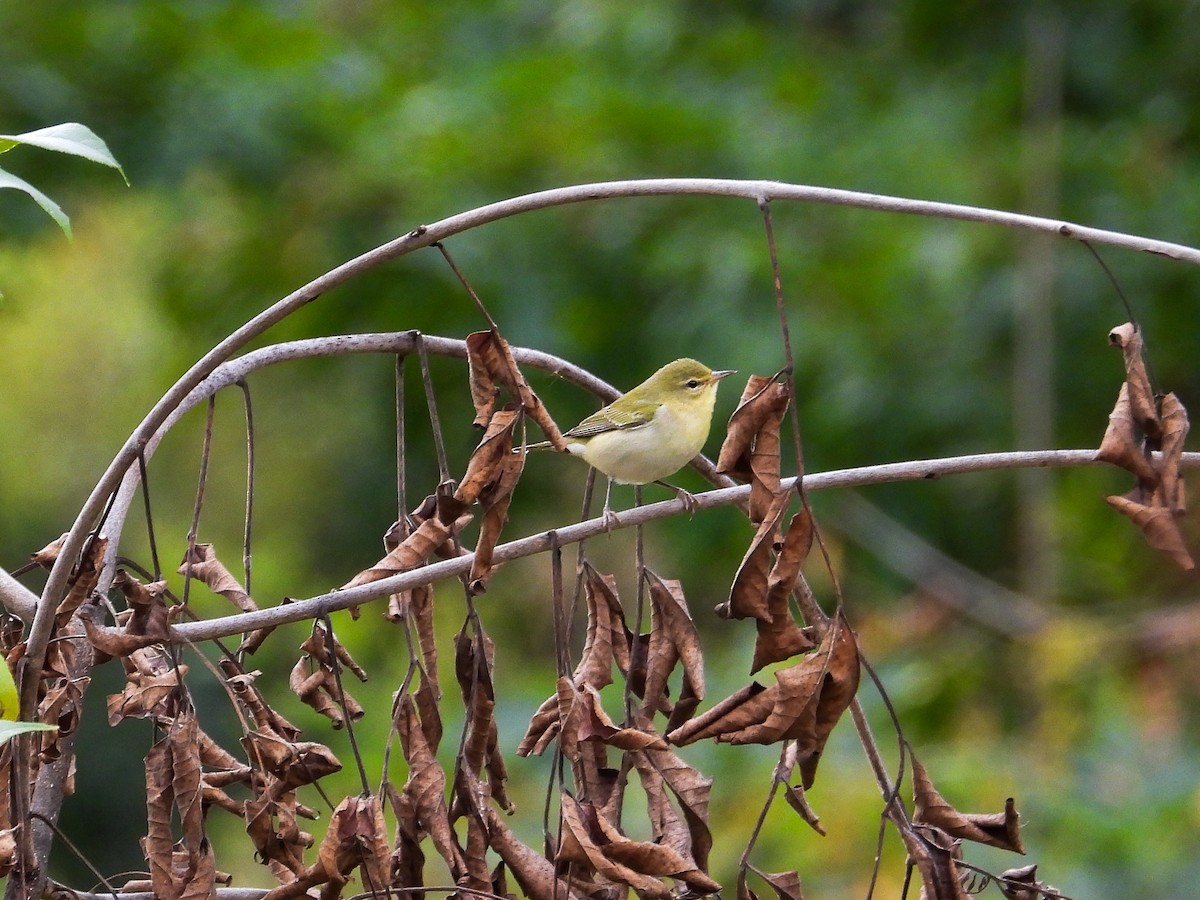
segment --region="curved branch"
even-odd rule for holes
[[[221,390],[237,384],[254,371],[283,362],[356,353],[381,353],[398,354],[415,352],[418,332],[376,333],[329,336],[281,343],[254,350],[223,364],[192,390],[157,429],[145,444],[144,457],[149,460],[163,438],[185,414],[202,404]],[[536,349],[513,347],[513,355],[518,363],[553,374],[591,393],[604,402],[610,402],[621,394],[616,388],[584,369],[560,357]],[[114,574],[113,564],[119,553],[119,543],[126,519],[140,481],[138,466],[130,466],[126,471],[105,524],[105,533],[109,540],[100,590],[106,589]],[[426,335],[420,335],[426,351],[435,355],[466,359],[467,353],[465,340]],[[726,487],[735,484],[729,477],[717,474],[714,463],[699,455],[692,464],[712,485]],[[0,589],[6,587],[0,578]]]
[[[469,553],[348,589],[330,592],[276,607],[174,626],[171,630],[172,639],[181,642],[196,642],[306,620],[469,572],[475,555]],[[1096,461],[1094,449],[1074,450],[1021,451],[895,463],[804,475],[804,490],[811,491],[853,487],[901,481],[935,479],[949,474],[1023,468],[1058,468],[1110,464]],[[630,509],[522,538],[496,547],[493,558],[496,564],[518,559],[610,532],[687,512],[684,500],[673,499]],[[693,495],[697,509],[709,509],[747,501],[751,487],[745,485]],[[1187,468],[1200,468],[1200,453],[1183,453],[1182,465]],[[783,489],[795,489],[796,477],[781,481]]]
[[[1068,223],[1062,221],[969,206],[770,181],[745,181],[714,179],[651,179],[578,185],[542,191],[494,203],[418,228],[336,267],[275,303],[225,338],[199,360],[163,396],[139,424],[98,481],[76,517],[47,580],[28,638],[26,657],[31,671],[40,671],[52,627],[53,611],[65,594],[70,572],[90,529],[137,456],[139,446],[144,446],[170,414],[198,384],[245,344],[324,293],[381,264],[467,230],[524,212],[580,202],[621,197],[692,195],[740,197],[759,203],[775,199],[819,203],[1000,225],[1148,252],[1200,265],[1200,250],[1182,245]],[[31,714],[36,701],[36,686],[32,678],[22,688],[22,713]]]

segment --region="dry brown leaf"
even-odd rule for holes
[[[1134,419],[1141,431],[1152,440],[1157,441],[1161,434],[1161,423],[1159,419],[1153,391],[1143,357],[1143,343],[1141,334],[1135,323],[1126,323],[1111,330],[1108,337],[1111,344],[1122,349],[1124,359],[1130,404]]]
[[[473,454],[457,496],[468,503],[477,500],[485,508],[468,583],[471,593],[476,594],[484,591],[492,569],[493,553],[508,517],[507,512],[511,498],[524,466],[525,453],[512,453],[513,429],[518,419],[518,410],[507,407],[494,413],[483,440]]]
[[[664,580],[648,569],[645,572],[651,604],[651,627],[647,648],[647,665],[643,693],[644,701],[643,708],[648,716],[659,710],[669,713],[667,729],[672,730],[691,717],[705,693],[703,658],[696,626],[689,613],[680,582],[676,580]],[[668,680],[677,662],[683,663],[683,678],[679,699],[673,704],[669,701]]]
[[[788,600],[801,574],[801,568],[811,546],[814,531],[810,511],[803,509],[792,518],[782,545],[767,580],[767,608],[770,615],[769,619],[756,619],[757,636],[750,674],[754,674],[767,664],[783,661],[814,648],[816,644],[794,619]]]
[[[825,836],[826,832],[820,821],[819,816],[809,803],[803,785],[793,785],[788,783],[785,790],[785,799],[789,806],[800,815],[803,820],[820,835]],[[784,777],[790,781],[792,771],[799,762],[798,744],[793,743],[787,746],[784,757]]]
[[[167,588],[165,580],[144,585],[121,570],[114,579],[113,586],[121,589],[129,605],[129,610],[122,629],[106,628],[94,620],[100,611],[96,605],[84,605],[78,611],[79,618],[84,624],[89,641],[102,653],[115,657],[125,657],[136,650],[169,640],[168,611],[163,598]]]
[[[335,900],[355,869],[360,869],[364,889],[371,893],[383,891],[390,882],[389,859],[386,837],[386,828],[378,796],[347,796],[334,811],[326,834],[319,847],[317,860],[293,880],[270,891],[263,897],[272,900],[303,897],[310,889],[320,885],[326,886],[321,892],[321,900]]]
[[[259,859],[266,864],[274,877],[283,884],[292,883],[304,869],[304,850],[312,846],[313,837],[299,828],[296,820],[297,808],[294,796],[289,795],[280,801],[267,796],[245,803],[245,813],[246,829]]]
[[[805,788],[811,787],[820,754],[830,733],[856,693],[859,679],[859,665],[856,641],[845,619],[839,612],[817,651],[789,667],[775,672],[775,684],[765,688],[753,682],[707,712],[667,735],[669,743],[681,745],[708,737],[731,743],[772,743],[782,740],[796,740],[797,758]]]
[[[1152,486],[1158,483],[1159,475],[1142,445],[1130,402],[1128,382],[1123,382],[1115,405],[1109,417],[1109,423],[1096,455],[1096,459],[1114,464],[1133,473],[1141,483]]]
[[[707,872],[712,837],[707,820],[712,781],[689,766],[668,750],[649,750],[633,753],[631,757],[645,791],[652,830],[651,837],[654,842],[668,847],[694,863],[699,870]],[[682,818],[670,802],[666,793],[668,789],[676,796]]]
[[[406,900],[417,900],[424,897],[425,891],[419,890],[424,884],[424,854],[421,848],[421,841],[424,835],[417,818],[415,807],[410,797],[397,791],[394,786],[389,783],[385,785],[397,824],[395,844],[391,856],[391,884],[397,886],[393,891],[393,896]]]
[[[1108,504],[1132,520],[1152,547],[1165,553],[1180,567],[1189,571],[1195,568],[1195,564],[1185,544],[1176,518],[1168,507],[1160,506],[1152,506],[1126,496],[1110,496],[1105,498]]]
[[[710,799],[713,780],[688,764],[670,750],[648,750],[634,755],[634,763],[642,767],[647,760],[655,772],[663,778],[668,788],[678,801],[689,831],[689,844],[692,857],[701,869],[707,871],[709,853],[712,846],[712,835],[708,824]]]
[[[815,743],[810,749],[798,743],[797,753],[803,786],[806,790],[811,788],[821,753],[830,734],[857,693],[861,673],[857,639],[843,613],[840,609],[828,629],[816,656],[827,655],[828,661],[817,705],[815,727]]]
[[[514,401],[535,421],[555,449],[565,452],[566,442],[541,400],[529,387],[517,365],[506,340],[493,330],[471,333],[466,339],[471,393],[476,409],[475,425],[483,426],[490,420],[496,405],[497,384],[504,385]]]
[[[633,840],[623,835],[618,827],[599,811],[592,820],[602,839],[598,842],[601,850],[608,860],[633,872],[658,878],[667,877],[682,881],[688,885],[693,896],[718,892],[721,886],[697,868],[693,860],[667,845],[646,841]]]
[[[165,899],[179,897],[181,892],[174,885],[173,856],[173,837],[171,829],[171,818],[173,806],[171,760],[170,748],[165,738],[156,742],[146,756],[147,832],[142,841],[143,851],[148,863],[152,882],[156,896]]]
[[[324,745],[314,742],[296,742],[285,740],[274,732],[250,731],[240,741],[245,749],[253,767],[274,776],[279,782],[275,793],[281,793],[311,783],[340,770],[342,766],[330,749]]]
[[[995,814],[962,814],[943,799],[934,787],[925,769],[914,756],[912,762],[913,772],[914,822],[933,826],[942,830],[953,838],[973,841],[1017,853],[1024,854],[1019,832],[1019,818],[1012,798],[1007,798],[1004,812]]]
[[[716,612],[720,617],[741,619],[750,617],[770,621],[771,615],[768,600],[769,575],[771,568],[771,555],[775,547],[779,526],[791,497],[791,492],[784,492],[775,496],[756,533],[740,565],[730,590],[730,599],[717,607]]]
[[[520,454],[512,453],[512,434],[519,417],[519,410],[511,406],[495,411],[486,423],[487,428],[480,442],[472,453],[466,471],[455,492],[455,498],[467,506],[482,500],[483,495],[490,489],[494,491],[506,468],[515,456],[520,464]]]
[[[780,473],[780,426],[790,400],[790,383],[777,381],[774,377],[750,375],[738,405],[729,421],[725,438],[718,456],[717,471],[752,483],[748,514],[752,523],[759,525],[769,513],[771,501],[779,493]]]
[[[343,876],[357,867],[364,890],[373,894],[384,891],[390,882],[389,874],[389,851],[382,808],[378,795],[346,797],[332,815],[329,832],[337,831],[337,844],[333,847],[328,833],[321,846],[319,854],[327,871],[334,865]]]
[[[440,700],[442,695],[438,679],[438,651],[434,625],[434,602],[433,585],[427,584],[418,586],[402,594],[390,595],[387,618],[392,621],[404,621],[411,618],[415,626],[422,659],[422,672],[429,682],[429,687],[435,700]]]
[[[414,695],[415,704],[420,717],[422,730],[426,741],[431,751],[436,754],[443,734],[443,727],[439,706],[440,694],[433,680],[422,671],[419,677],[417,690]]]
[[[632,635],[626,624],[622,607],[617,596],[615,579],[611,576],[602,575],[585,560],[583,573],[587,616],[587,629],[585,643],[573,676],[573,685],[601,688],[613,683],[612,669],[614,662],[622,673],[629,673]],[[563,688],[560,684],[553,695],[543,702],[532,718],[525,734],[517,749],[518,756],[541,755],[558,734],[564,713],[561,709]]]
[[[542,703],[532,717],[525,733],[516,750],[517,756],[524,757],[532,755],[541,755],[559,733],[560,727],[559,704],[558,694],[555,694]]]
[[[246,673],[243,667],[232,658],[224,657],[217,662],[225,676],[228,687],[245,711],[250,716],[261,731],[277,735],[288,740],[296,740],[301,732],[265,702],[255,685],[256,673]]]
[[[757,682],[752,682],[716,704],[704,713],[690,720],[666,735],[669,743],[680,747],[710,737],[715,737],[732,727],[737,728],[749,723],[762,720],[770,710],[773,700],[767,689]]]
[[[47,649],[42,676],[45,693],[39,701],[35,720],[56,726],[57,730],[41,732],[38,760],[44,763],[60,758],[65,747],[69,747],[79,726],[85,694],[90,683],[91,654],[82,649],[84,630],[77,621],[72,620],[57,631],[58,639],[52,641]]]
[[[749,868],[769,885],[776,896],[776,900],[803,900],[800,880],[798,872],[794,870],[776,873],[763,872],[751,866]],[[746,882],[747,869],[743,868],[739,872],[737,894],[739,898],[757,898],[757,894],[749,888]]]
[[[601,688],[613,683],[612,667],[615,662],[620,673],[628,673],[633,636],[627,625],[617,593],[615,578],[609,575],[601,575],[590,563],[584,562],[585,598],[588,620],[585,644],[574,674],[576,684],[586,684]]]
[[[497,351],[492,333],[488,331],[471,333],[466,339],[469,388],[476,414],[473,424],[477,427],[484,428],[490,420],[499,402],[499,387],[492,372],[504,364]]]
[[[486,807],[481,804],[481,811],[477,814],[473,811],[467,815],[467,837],[463,849],[465,868],[458,876],[455,883],[465,896],[476,897],[481,892],[489,892],[492,886],[491,877],[486,860],[486,852],[488,847],[486,830],[484,825],[485,817],[482,811]],[[466,773],[460,773],[460,778],[468,780],[472,777]]]
[[[168,715],[167,701],[180,690],[189,667],[182,663],[177,671],[172,670],[159,674],[145,674],[136,670],[128,673],[123,692],[107,696],[108,721],[111,727],[126,718],[158,717]]]
[[[579,741],[596,740],[622,750],[667,749],[666,742],[652,731],[633,728],[618,728],[603,709],[599,692],[591,685],[583,685],[574,695],[574,701],[580,712],[578,737]],[[573,688],[568,679],[560,679],[560,683],[564,682]]]
[[[143,849],[150,868],[151,882],[157,896],[166,900],[215,895],[215,870],[211,847],[204,832],[197,730],[194,714],[179,715],[172,721],[167,735],[152,746],[146,758],[147,782],[147,833],[143,841]],[[177,845],[173,839],[171,822],[173,810],[178,814],[182,835]]]
[[[370,583],[421,566],[433,555],[447,545],[470,520],[469,504],[464,503],[455,496],[454,481],[448,481],[438,486],[436,493],[427,497],[412,515],[419,525],[396,546],[387,548],[387,554],[373,566],[362,571],[344,585],[344,589]],[[390,535],[396,527],[389,528]]]
[[[293,668],[289,681],[290,688],[303,702],[330,719],[335,729],[343,727],[347,716],[353,721],[358,721],[364,714],[363,708],[344,688],[344,678],[339,678],[334,666],[340,671],[349,670],[362,682],[367,681],[368,675],[353,659],[345,648],[328,629],[321,620],[313,621],[311,634],[300,647],[303,653]]]
[[[1174,393],[1170,392],[1163,397],[1161,402],[1163,433],[1161,441],[1161,460],[1159,466],[1161,477],[1159,488],[1163,504],[1170,508],[1174,515],[1181,516],[1186,513],[1186,500],[1179,468],[1189,427],[1189,421],[1186,409]]]
[[[488,772],[487,785],[493,798],[507,811],[512,811],[513,805],[506,793],[507,770],[499,745],[497,724],[493,715],[495,702],[492,674],[494,662],[494,644],[485,634],[474,640],[463,631],[455,637],[456,647],[455,668],[464,704],[468,711],[467,733],[462,752],[463,766],[473,775],[479,778],[484,768]]]
[[[1179,466],[1189,425],[1186,409],[1172,392],[1162,398],[1160,417],[1143,360],[1141,335],[1133,324],[1127,323],[1110,332],[1109,341],[1123,350],[1127,374],[1096,458],[1127,468],[1138,478],[1137,486],[1125,496],[1107,496],[1106,501],[1136,524],[1149,544],[1167,555],[1183,569],[1191,571],[1195,565],[1176,520],[1184,514],[1186,503]],[[1156,460],[1153,454],[1155,450],[1162,451]]]
[[[997,877],[997,886],[1008,900],[1040,900],[1047,897],[1052,897],[1059,892],[1053,887],[1037,880],[1036,876],[1037,868],[1036,863],[1025,866],[1006,870]]]
[[[243,612],[255,611],[258,607],[241,584],[218,558],[211,543],[196,544],[186,552],[183,560],[178,569],[178,574],[187,576],[200,580],[214,593],[222,595]]]
[[[638,871],[609,857],[606,852],[610,848],[605,834],[599,826],[600,815],[593,804],[577,802],[570,794],[564,792],[559,796],[563,828],[563,838],[557,857],[558,864],[571,863],[583,867],[586,872],[598,874],[604,880],[632,888],[640,897],[652,900],[669,900],[671,893],[659,879]]]
[[[411,814],[411,835],[419,841],[420,832],[427,833],[452,873],[460,871],[465,867],[450,825],[445,795],[446,775],[427,739],[423,722],[418,720],[417,709],[410,695],[406,694],[399,699],[394,719],[405,759],[409,766],[408,779],[402,791]]]
[[[56,610],[56,623],[61,628],[70,617],[94,592],[98,583],[108,542],[107,538],[100,537],[90,542],[88,553],[81,561],[72,577],[70,589]]]
[[[62,547],[68,535],[64,532],[56,539],[39,550],[30,555],[31,562],[46,570],[52,568],[60,553]]]

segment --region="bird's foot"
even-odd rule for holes
[[[693,517],[699,508],[698,502],[695,496],[686,490],[672,485],[668,485],[675,493],[678,500],[682,502],[689,518]]]

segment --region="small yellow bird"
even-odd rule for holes
[[[641,384],[565,432],[568,452],[579,457],[609,477],[609,493],[613,482],[639,485],[659,481],[679,470],[699,453],[708,437],[719,382],[736,370],[713,370],[693,359],[683,357],[662,367]],[[530,450],[549,446],[548,441],[529,445]],[[607,493],[604,513],[609,514]],[[682,496],[687,493],[668,485]]]

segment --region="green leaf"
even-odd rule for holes
[[[128,186],[129,182],[123,169],[109,150],[104,141],[87,127],[78,123],[64,123],[17,135],[0,135],[0,154],[18,145],[27,145],[78,156],[117,169]]]
[[[0,719],[7,720],[16,720],[19,715],[19,695],[12,675],[6,663],[0,666],[0,706]]]
[[[58,726],[37,722],[17,722],[5,720],[0,720],[0,744],[1,744],[20,734],[37,731],[45,731],[56,730]]]
[[[22,190],[28,194],[56,221],[69,238],[73,235],[68,217],[58,205],[46,195],[27,182],[5,171],[0,168],[0,189],[7,188]]]

